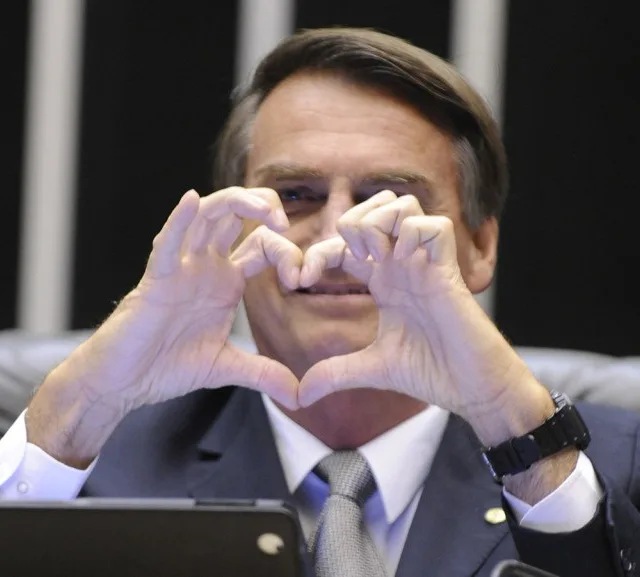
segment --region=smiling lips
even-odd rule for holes
[[[318,284],[305,289],[298,289],[296,292],[303,294],[316,295],[331,295],[335,296],[354,295],[369,295],[370,293],[366,285],[358,284],[337,284]]]

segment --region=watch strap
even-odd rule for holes
[[[570,446],[583,450],[587,447],[590,441],[590,434],[579,412],[564,394],[551,391],[551,395],[556,406],[556,411],[543,423],[538,427],[525,435],[513,438],[494,447],[483,449],[483,456],[495,480],[499,482],[505,475],[514,475],[525,471],[538,461],[555,454]]]

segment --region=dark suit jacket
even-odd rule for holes
[[[581,410],[594,438],[587,452],[595,466],[606,493],[596,518],[586,527],[574,533],[549,535],[521,529],[510,516],[507,523],[490,525],[484,519],[485,510],[501,505],[501,487],[493,482],[482,460],[478,441],[469,426],[461,418],[451,417],[422,494],[403,552],[396,575],[400,577],[451,577],[488,576],[499,560],[516,558],[562,576],[581,577],[627,576],[639,574],[640,568],[640,450],[638,445],[640,416],[616,409],[582,405]],[[136,411],[119,426],[107,445],[84,490],[84,495],[126,497],[256,498],[290,499],[265,410],[259,394],[247,390],[230,388],[217,391],[199,391],[182,398]]]

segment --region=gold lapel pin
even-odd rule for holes
[[[494,525],[502,523],[506,521],[506,515],[504,511],[501,507],[496,507],[488,509],[485,513],[484,518],[487,523]]]

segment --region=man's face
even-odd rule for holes
[[[382,190],[390,189],[398,195],[411,194],[418,198],[425,213],[449,216],[454,221],[461,270],[465,277],[473,238],[461,219],[454,152],[450,138],[409,106],[373,89],[359,87],[345,80],[326,74],[299,74],[288,79],[275,88],[259,109],[254,127],[245,186],[274,188],[279,194],[291,225],[284,235],[304,251],[314,244],[337,234],[336,223],[345,212],[356,204]],[[317,286],[317,292],[289,292],[281,287],[274,269],[270,269],[248,281],[245,293],[247,314],[259,351],[280,360],[300,376],[313,364],[321,359],[362,349],[376,337],[378,312],[374,302],[360,282],[338,269],[327,271]]]

